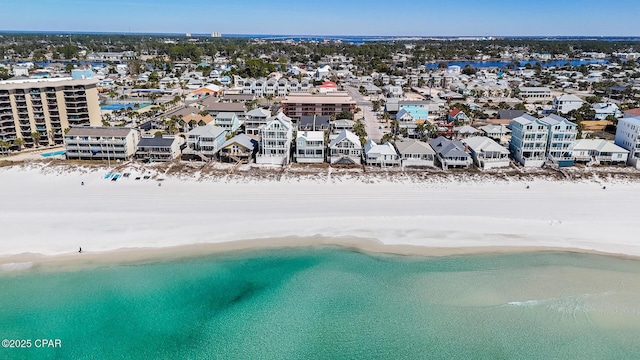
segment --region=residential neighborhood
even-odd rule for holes
[[[375,59],[377,69],[362,61],[352,50],[368,45],[341,45],[344,50],[302,61],[296,55],[303,48],[321,49],[332,43],[262,41],[242,43],[263,53],[249,61],[224,51],[226,43],[210,43],[216,54],[195,54],[185,57],[127,49],[116,51],[89,51],[79,42],[61,58],[40,50],[19,54],[5,51],[0,63],[4,76],[0,83],[0,151],[8,157],[30,152],[55,154],[66,159],[159,162],[175,161],[229,163],[287,167],[297,163],[389,168],[431,168],[452,171],[462,168],[493,169],[510,166],[563,168],[572,166],[617,165],[639,166],[640,155],[635,152],[640,119],[640,69],[630,51],[599,55],[585,50],[562,54],[530,53],[528,46],[504,45],[498,54],[461,59],[451,55],[459,63],[418,61],[415,49],[432,49],[432,43],[423,40],[398,46],[386,45],[390,58]],[[291,53],[269,57],[277,47],[287,48]],[[491,65],[483,61],[499,56],[503,61]],[[61,46],[51,43],[44,48],[51,50]],[[66,55],[75,56],[72,62],[64,62]],[[483,50],[487,43],[473,43]]]

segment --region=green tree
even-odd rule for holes
[[[17,148],[21,151],[23,147],[25,144],[25,140],[22,138],[17,138],[13,141],[13,145],[19,147]]]
[[[0,67],[0,80],[6,80],[10,78],[10,74],[9,73],[8,68],[4,67]]]
[[[8,155],[8,150],[10,149],[11,145],[12,144],[7,141],[3,140],[0,140],[0,148],[2,151],[1,153],[6,155],[7,153]]]
[[[348,110],[345,110],[343,111],[337,115],[336,114],[336,119],[346,119],[353,120],[354,118],[354,113],[349,112]]]
[[[33,139],[35,147],[38,147],[39,145],[39,141],[41,137],[41,135],[40,133],[36,131],[37,132],[32,132],[30,135],[31,138]]]

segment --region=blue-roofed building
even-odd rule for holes
[[[419,123],[422,123],[428,119],[428,102],[424,101],[398,101],[399,111],[404,109],[406,112],[410,113],[414,120]]]

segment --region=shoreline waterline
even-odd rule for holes
[[[199,243],[175,246],[122,248],[108,251],[88,251],[51,255],[28,253],[0,256],[0,276],[34,269],[45,270],[71,270],[107,266],[134,265],[188,260],[217,255],[237,254],[247,252],[265,250],[316,248],[320,249],[333,247],[369,255],[388,255],[424,258],[461,256],[542,253],[588,254],[624,260],[640,261],[640,256],[581,248],[538,246],[488,246],[466,247],[434,247],[403,244],[386,244],[378,240],[353,237],[333,237],[315,236],[313,237],[291,237],[243,240],[215,243]]]

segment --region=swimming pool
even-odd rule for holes
[[[56,156],[62,156],[66,154],[66,150],[60,150],[62,151],[51,152],[49,153],[45,153],[41,154],[41,156],[46,158]]]
[[[101,110],[107,110],[111,111],[116,110],[126,109],[130,107],[132,109],[136,109],[134,103],[115,103],[111,104],[105,105],[100,106]],[[153,103],[140,103],[139,105],[139,109],[141,109],[148,106],[152,104]]]

